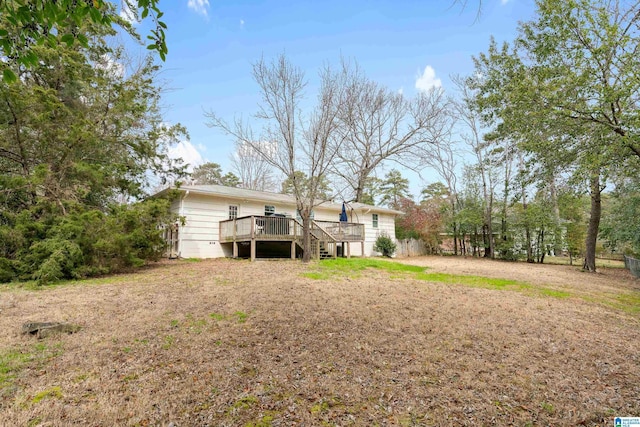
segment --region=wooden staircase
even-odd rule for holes
[[[322,240],[318,240],[316,237],[312,237],[311,242],[311,248],[312,258],[316,259],[322,259],[335,258],[335,257],[330,248],[330,243]]]
[[[328,233],[316,223],[312,219],[311,224],[310,236],[311,242],[311,259],[320,259],[337,258],[337,241]],[[303,246],[302,235],[296,241],[297,245],[304,250]],[[302,229],[302,224],[299,225]]]

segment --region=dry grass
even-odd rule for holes
[[[618,268],[591,275],[567,266],[537,266],[470,259],[426,257],[402,261],[430,267],[436,272],[509,279],[524,286],[493,287],[444,283],[443,276],[379,269],[340,269],[340,275],[319,275],[319,280],[302,276],[323,268],[286,261],[253,263],[227,260],[165,263],[135,274],[65,285],[39,291],[3,287],[0,291],[0,425],[169,425],[183,426],[394,425],[521,425],[587,426],[612,425],[612,416],[640,415],[640,297],[639,282]],[[38,340],[20,335],[20,326],[26,321],[68,321],[84,326],[80,333]],[[550,292],[532,292],[536,287]]]
[[[607,268],[624,268],[625,266],[623,260],[612,259],[602,258],[596,258],[596,267],[598,268],[602,267]],[[569,257],[559,256],[558,257],[552,256],[546,256],[543,262],[547,264],[551,264],[570,265],[571,261]],[[583,263],[584,258],[577,257],[573,259],[573,266],[580,267]]]

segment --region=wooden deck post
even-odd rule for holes
[[[346,252],[347,258],[350,258],[350,242],[346,242]]]
[[[365,257],[364,245],[364,241],[359,242],[361,243],[361,256],[364,257]]]
[[[250,235],[251,239],[250,244],[250,258],[251,262],[255,261],[256,255],[256,243],[255,236],[256,220],[254,216],[251,216],[251,224]]]
[[[292,240],[291,243],[291,259],[295,259],[296,251],[296,245],[295,240]]]

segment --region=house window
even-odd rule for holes
[[[378,214],[372,214],[372,220],[373,228],[378,228]]]
[[[229,219],[236,219],[238,216],[238,206],[232,205],[230,205],[229,208]]]
[[[269,216],[275,214],[275,206],[269,205],[265,205],[265,216]]]

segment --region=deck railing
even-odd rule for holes
[[[314,221],[317,225],[334,238],[337,242],[358,241],[364,240],[365,234],[364,224],[343,222],[321,221]]]
[[[302,236],[302,227],[294,218],[266,216],[248,216],[220,222],[220,241],[224,243],[242,240],[258,239],[271,240],[286,240],[290,241]]]
[[[219,234],[221,243],[252,241],[252,249],[255,241],[294,241],[302,247],[303,225],[295,218],[271,216],[259,216],[254,215],[219,222]],[[337,257],[339,242],[345,242],[364,241],[364,224],[324,221],[311,221],[310,226],[312,258]]]
[[[302,244],[302,224],[293,218],[266,216],[249,216],[220,222],[220,242],[224,243],[236,241],[259,240],[277,240],[290,241],[295,240]],[[311,228],[312,240],[323,241],[323,249],[334,255],[337,251],[336,242],[343,242],[364,241],[365,232],[363,224],[325,221],[311,221]],[[313,253],[320,251],[319,246],[315,245]]]

